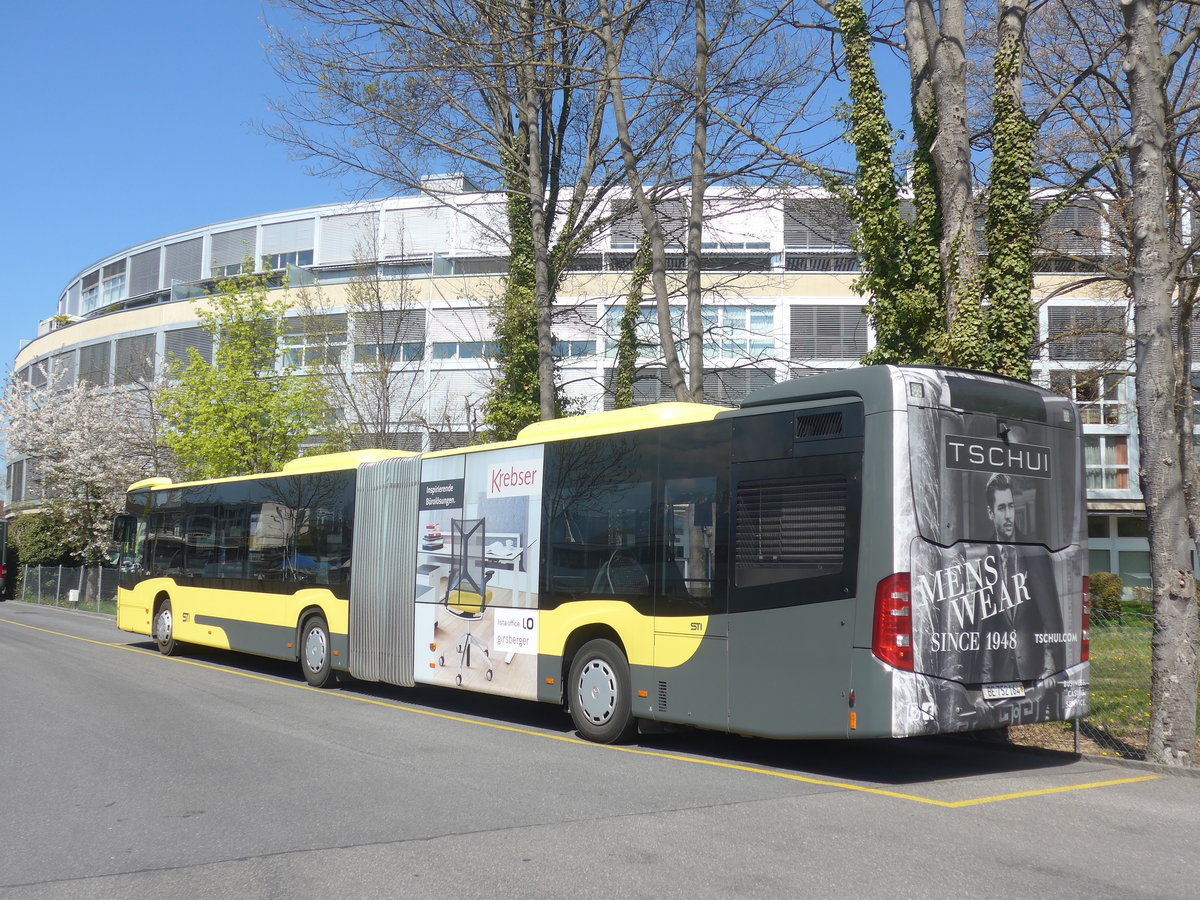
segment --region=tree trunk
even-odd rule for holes
[[[937,171],[937,186],[941,210],[942,228],[939,255],[943,271],[947,332],[951,331],[961,303],[965,302],[979,272],[974,227],[974,205],[966,101],[965,8],[963,0],[943,0],[938,5],[939,16],[935,16],[931,0],[908,0],[905,5],[905,26],[906,50],[909,58],[914,110],[925,118],[933,108],[936,116],[936,137],[931,148]]]
[[[1132,182],[1131,215],[1133,258],[1131,281],[1134,305],[1137,411],[1140,440],[1140,477],[1148,521],[1155,625],[1152,640],[1152,707],[1149,755],[1154,761],[1183,767],[1192,761],[1196,734],[1197,640],[1200,627],[1197,616],[1174,390],[1179,378],[1172,341],[1171,302],[1174,287],[1165,182],[1166,102],[1164,86],[1166,71],[1157,16],[1158,4],[1149,0],[1124,0],[1122,8],[1128,39],[1125,70],[1128,83],[1132,131],[1129,143]]]
[[[974,204],[966,101],[965,10],[962,0],[943,0],[940,4],[940,32],[933,50],[934,75],[933,84],[937,107],[938,136],[932,148],[938,171],[939,194],[941,199],[943,232],[939,250],[945,276],[947,327],[949,332],[961,306],[976,279],[978,264],[974,226]]]
[[[537,319],[538,369],[540,413],[542,421],[556,417],[552,324],[552,296],[549,269],[549,227],[545,210],[544,131],[549,125],[541,115],[537,68],[540,57],[534,36],[535,26],[534,15],[530,6],[522,6],[522,25],[524,52],[518,81],[521,86],[519,107],[523,128],[528,136],[525,146],[528,181],[532,240],[534,255],[535,296]]]
[[[709,56],[707,33],[706,0],[693,0],[695,23],[695,88],[690,180],[690,198],[687,237],[686,308],[690,388],[689,399],[700,403],[704,398],[704,330],[702,313],[701,280],[702,229],[703,225],[707,159],[707,138],[708,92],[707,75]]]
[[[1186,502],[1188,513],[1190,537],[1194,544],[1200,541],[1200,477],[1196,465],[1196,453],[1192,438],[1195,424],[1194,405],[1194,390],[1191,378],[1179,378],[1176,383],[1175,405]],[[1178,297],[1178,322],[1176,336],[1176,358],[1177,372],[1191,373],[1193,356],[1191,348],[1197,290],[1199,286],[1193,280],[1183,288],[1185,296]]]
[[[656,302],[659,336],[667,375],[675,400],[688,401],[690,397],[676,348],[670,310],[664,235],[661,226],[643,184],[633,149],[621,80],[618,51],[613,34],[611,9],[607,0],[599,0],[598,5],[601,22],[601,38],[604,48],[604,71],[605,85],[611,97],[618,142],[633,201],[639,211],[650,245],[650,279]]]

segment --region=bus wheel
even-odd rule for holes
[[[170,599],[164,599],[156,612],[153,623],[152,635],[161,654],[168,656],[175,655],[179,649],[173,633],[173,616],[172,605]]]
[[[581,735],[586,739],[600,743],[624,742],[632,738],[636,732],[636,721],[633,716],[630,692],[631,681],[628,663],[620,649],[607,639],[596,639],[585,644],[573,658],[568,683],[568,700],[571,716]]]
[[[322,616],[312,616],[304,623],[301,644],[301,668],[308,683],[313,687],[324,688],[333,682],[333,672],[331,662],[330,639],[326,622]]]

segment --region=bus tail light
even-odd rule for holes
[[[909,573],[897,573],[880,580],[876,590],[872,645],[873,654],[883,662],[896,668],[913,671],[911,590]]]
[[[1082,583],[1082,610],[1081,633],[1081,649],[1080,662],[1088,661],[1090,657],[1090,640],[1089,636],[1090,626],[1090,576],[1083,576]]]

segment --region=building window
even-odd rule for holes
[[[424,358],[426,332],[424,311],[410,309],[402,310],[377,309],[355,313],[353,327],[355,364],[374,368],[385,367],[389,369],[402,362],[420,361]]]
[[[189,349],[195,349],[204,363],[212,363],[212,336],[203,327],[193,327],[166,331],[164,338],[166,356],[177,364],[187,366],[190,362]]]
[[[56,354],[53,358],[52,373],[52,384],[55,390],[66,390],[74,385],[76,378],[76,353],[73,349]]]
[[[430,432],[430,449],[434,451],[460,448],[469,446],[475,441],[475,435],[471,432],[449,431],[445,432]]]
[[[463,341],[459,342],[433,342],[433,359],[438,360],[474,360],[488,358],[494,358],[498,355],[497,346],[494,342],[476,341]]]
[[[797,305],[790,308],[791,347],[790,354],[791,359],[858,359],[867,353],[867,320],[861,305]]]
[[[118,385],[146,382],[153,376],[155,361],[155,335],[148,334],[117,339],[116,345],[116,364],[114,374],[114,382]]]
[[[799,199],[784,201],[784,244],[787,249],[810,250],[847,250],[853,246],[856,226],[842,203],[828,199]]]
[[[418,361],[424,359],[424,342],[402,342],[392,343],[355,344],[355,364],[369,366],[375,368],[383,366],[390,368],[402,362]]]
[[[655,358],[660,356],[659,336],[657,322],[657,308],[653,306],[643,306],[639,310],[635,326],[635,334],[639,358]],[[605,354],[610,358],[615,358],[620,331],[620,324],[624,310],[620,306],[608,309],[605,319]],[[677,335],[682,331],[684,311],[682,307],[671,307],[672,328]],[[683,347],[682,342],[677,342],[677,350]]]
[[[100,287],[99,289],[100,275],[100,271],[95,271],[85,276],[82,280],[82,294],[81,307],[83,312],[85,313],[95,310],[99,305]]]
[[[1089,435],[1084,437],[1085,465],[1088,490],[1130,490],[1129,474],[1128,445],[1126,436],[1100,435]]]
[[[1117,425],[1123,423],[1125,407],[1124,394],[1125,376],[1119,373],[1103,373],[1095,371],[1075,371],[1063,370],[1050,372],[1050,386],[1052,390],[1077,402],[1080,407],[1080,415],[1082,424],[1101,425]]]
[[[1116,519],[1117,529],[1117,538],[1148,538],[1148,521],[1145,517],[1135,516],[1121,516]]]
[[[738,359],[759,359],[772,355],[774,351],[774,309],[770,307],[731,307],[703,306],[701,312],[705,333],[705,355],[711,358]]]
[[[29,382],[33,388],[39,389],[46,388],[49,378],[50,359],[45,359],[34,364],[30,368],[30,378]]]
[[[1117,555],[1118,562],[1117,571],[1126,587],[1151,587],[1150,572],[1151,565],[1149,552],[1141,550],[1118,550]]]
[[[312,266],[313,260],[313,250],[305,250],[268,254],[263,257],[263,269],[267,271],[285,269],[289,266],[302,267]]]
[[[630,199],[613,201],[611,210],[613,218],[610,228],[610,247],[615,250],[625,249],[629,250],[636,249],[644,231],[642,219],[636,202]],[[688,202],[682,199],[658,199],[651,202],[662,231],[665,245],[669,247],[677,247],[685,245],[688,215]]]
[[[737,406],[752,392],[774,383],[774,373],[770,368],[740,368],[705,369],[705,402],[722,405]]]
[[[347,346],[347,322],[345,313],[318,316],[291,318],[287,320],[281,340],[281,356],[284,366],[291,368],[314,367],[336,367],[342,359]]]
[[[9,465],[7,469],[7,484],[10,502],[17,503],[26,499],[24,478],[25,472],[25,461],[19,461]]]
[[[704,372],[705,402],[722,405],[738,406],[749,393],[774,383],[774,373],[771,369],[747,367],[730,368],[706,368]],[[637,406],[674,401],[675,397],[664,368],[655,366],[639,368],[633,387],[632,405]],[[607,368],[604,374],[604,410],[615,409],[615,369]]]
[[[256,252],[256,226],[251,226],[224,232],[211,234],[211,276],[215,278],[228,278],[242,273],[244,264],[248,261],[252,267]]]
[[[218,266],[214,265],[212,268],[212,277],[217,279],[232,278],[248,272],[245,263],[235,263],[230,265]]]
[[[579,341],[556,341],[552,350],[554,357],[562,359],[588,357],[595,355],[596,341],[579,340]]]
[[[1112,567],[1111,552],[1108,548],[1098,549],[1089,547],[1088,553],[1089,565],[1089,571],[1092,573],[1111,571]]]
[[[705,356],[710,359],[762,359],[774,355],[774,307],[703,306],[701,311],[705,340]],[[653,306],[641,307],[635,328],[639,359],[655,359],[661,356],[657,308]],[[615,358],[623,309],[613,306],[605,315],[605,356]],[[672,329],[677,338],[676,349],[679,354],[686,353],[684,307],[671,306]]]
[[[110,345],[107,341],[82,347],[79,352],[79,360],[78,377],[79,381],[99,386],[105,386],[109,384],[110,368]]]
[[[1037,272],[1065,272],[1090,271],[1103,255],[1103,221],[1100,209],[1094,205],[1074,204],[1059,210],[1044,223],[1040,230],[1034,264]],[[1039,202],[1034,207],[1039,213],[1046,205]]]
[[[1124,360],[1126,353],[1127,330],[1124,306],[1063,306],[1048,308],[1048,326],[1049,356],[1054,360],[1087,361],[1111,361]]]
[[[126,259],[104,266],[102,273],[101,295],[100,302],[105,306],[122,301],[126,296]]]

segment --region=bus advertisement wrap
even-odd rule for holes
[[[416,679],[426,683],[469,687],[518,698],[537,699],[538,607],[538,531],[541,521],[542,450],[541,446],[422,459],[417,557]]]
[[[980,720],[1003,725],[1013,699],[1025,707],[1020,720],[1056,720],[1076,715],[1083,691],[1065,686],[1069,678],[1055,678],[1080,663],[1084,551],[1075,537],[1080,531],[1078,444],[1068,406],[1049,402],[1039,408],[978,412],[955,408],[954,385],[970,381],[970,376],[930,373],[924,380],[924,403],[909,405],[909,421],[913,514],[900,513],[896,521],[911,523],[917,532],[907,536],[912,596],[912,653],[914,673],[933,679],[924,689],[946,695],[936,700],[896,702],[901,733],[980,727]],[[926,722],[924,710],[937,710],[937,722]]]

